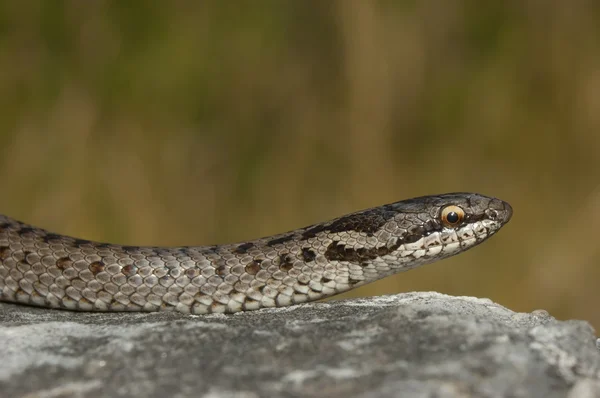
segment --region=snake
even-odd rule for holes
[[[54,309],[107,312],[142,311],[176,311],[188,314],[233,313],[272,307],[283,307],[321,299],[356,288],[367,283],[461,253],[488,239],[510,220],[513,210],[507,202],[480,194],[460,192],[417,197],[363,210],[285,233],[239,243],[204,246],[161,247],[155,246],[127,246],[80,239],[55,233],[0,215],[0,301]]]

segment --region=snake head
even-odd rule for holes
[[[472,193],[452,193],[440,195],[419,197],[361,211],[341,217],[330,222],[310,227],[303,231],[302,238],[309,239],[317,237],[326,241],[331,240],[323,254],[327,261],[343,261],[377,268],[376,263],[385,263],[381,269],[406,270],[460,253],[482,242],[494,234],[509,221],[512,215],[512,209],[509,204],[501,200]]]
[[[420,197],[391,204],[386,207],[394,216],[389,218],[380,230],[378,237],[379,241],[386,241],[386,245],[400,261],[400,265],[420,265],[457,254],[479,244],[497,232],[511,219],[513,211],[509,204],[499,199],[473,193],[451,193],[441,195]]]

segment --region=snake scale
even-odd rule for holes
[[[280,307],[324,298],[395,273],[404,271],[460,253],[482,242],[497,232],[512,216],[512,206],[501,200],[471,193],[451,193],[439,195],[419,197],[356,212],[325,222],[281,234],[242,243],[191,247],[136,247],[94,242],[57,234],[16,221],[6,216],[0,216],[0,301],[19,303],[42,307],[89,311],[176,311],[195,314],[228,313],[270,307]]]

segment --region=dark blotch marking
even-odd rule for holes
[[[359,283],[363,281],[359,280],[358,280],[350,278],[349,277],[348,282],[350,285],[354,285]]]
[[[311,227],[303,232],[302,237],[303,239],[307,239],[316,237],[316,234],[324,231],[328,229],[329,228],[322,225],[317,225],[313,227]]]
[[[267,241],[267,246],[269,246],[271,247],[278,244],[282,244],[286,242],[290,241],[294,238],[294,234],[288,234],[290,235],[285,235],[281,237],[274,239],[273,239],[268,242]]]
[[[421,225],[413,226],[409,228],[407,234],[402,237],[403,243],[413,243],[426,236],[428,236],[437,231],[441,231],[443,227],[440,221],[435,219],[430,219]]]
[[[481,220],[486,218],[486,215],[483,211],[482,213],[476,214],[465,214],[465,216],[463,222],[464,223],[473,223]]]
[[[88,268],[94,275],[96,275],[104,270],[105,265],[100,261],[95,261],[90,264]]]
[[[309,262],[314,261],[316,257],[316,253],[313,251],[307,248],[303,248],[302,251],[302,255],[305,262]]]
[[[321,283],[325,283],[330,282],[333,280],[329,278],[323,276],[321,279]]]
[[[216,274],[222,277],[224,277],[226,274],[226,266],[222,265],[218,267],[217,267],[215,271]]]
[[[404,235],[404,240],[407,241],[407,237],[408,236],[416,236],[417,240],[425,236],[429,231],[427,231],[424,225],[425,224],[421,225],[416,225],[409,228],[408,231],[407,236],[405,236]],[[413,239],[415,238],[410,238]]]
[[[404,236],[404,242],[408,243],[412,243],[416,242],[423,237],[423,235],[415,234],[410,234],[412,235],[408,235]]]
[[[433,219],[429,219],[423,224],[423,228],[427,236],[433,232],[438,231],[442,229],[442,226],[439,220]]]
[[[18,232],[20,235],[24,235],[26,234],[33,233],[35,230],[31,227],[23,227],[19,229]]]
[[[58,241],[62,240],[63,237],[60,235],[52,233],[47,233],[42,239],[44,242],[50,244],[54,239],[54,241],[58,240]]]
[[[10,248],[6,246],[2,246],[1,248],[0,246],[0,259],[4,260],[10,257],[10,252],[11,252]]]
[[[80,246],[90,244],[91,242],[87,240],[83,239],[75,239],[74,244],[76,246]]]
[[[56,266],[60,269],[65,269],[71,267],[71,266],[73,262],[67,257],[61,257],[63,258],[59,258],[56,262]]]
[[[237,254],[246,254],[248,251],[249,250],[254,247],[254,244],[252,243],[244,243],[242,244],[241,244],[236,248],[234,252]]]
[[[245,272],[251,275],[256,275],[260,270],[261,269],[259,260],[255,260],[245,266]]]
[[[293,262],[292,264],[293,259],[291,255],[289,254],[282,254],[280,257],[280,262],[279,269],[285,272],[286,272],[290,271],[293,267]]]
[[[355,263],[362,265],[371,260],[384,256],[398,249],[403,242],[400,238],[392,247],[383,246],[378,248],[367,249],[363,248],[355,249],[347,247],[337,241],[332,242],[328,247],[325,253],[326,259],[330,261],[345,261]]]
[[[128,277],[132,276],[136,274],[136,268],[133,264],[128,264],[130,265],[123,266],[121,269],[122,274]]]
[[[28,255],[32,253],[31,251],[25,251],[24,249],[23,253],[23,257],[20,261],[20,264],[25,265],[32,265],[27,258]]]
[[[342,217],[336,220],[329,225],[317,225],[309,228],[301,235],[305,239],[314,238],[319,232],[328,231],[334,233],[338,233],[348,231],[354,231],[366,233],[370,237],[377,231],[389,220],[398,213],[388,206],[382,208],[372,209]]]

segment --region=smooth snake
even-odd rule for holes
[[[286,306],[316,300],[346,291],[370,282],[460,253],[482,242],[497,232],[512,217],[512,208],[507,202],[473,193],[452,193],[419,197],[356,212],[328,221],[276,235],[247,242],[209,246],[161,247],[126,246],[88,241],[49,232],[0,215],[0,301],[19,303],[43,307],[88,311],[175,311],[196,314],[234,312]]]

